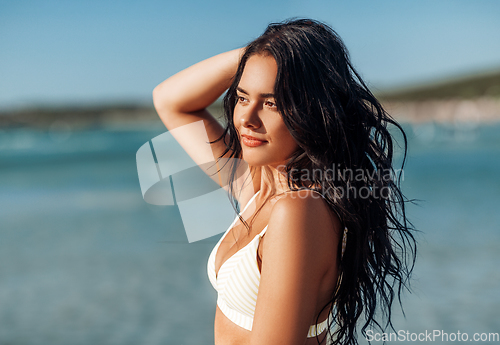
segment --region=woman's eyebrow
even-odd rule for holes
[[[244,88],[238,87],[237,86],[237,91],[238,91],[244,94],[248,95],[248,92],[243,89]]]
[[[275,97],[274,93],[262,93],[258,95],[260,96],[258,97],[265,98],[273,98]],[[244,94],[249,95],[249,93],[247,91],[240,87],[237,87],[237,91],[238,91]]]

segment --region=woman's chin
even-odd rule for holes
[[[259,154],[255,154],[255,152],[245,152],[245,150],[243,150],[242,158],[248,165],[256,167],[259,166],[264,166],[269,164],[270,163],[263,155]]]
[[[242,159],[250,166],[257,167],[261,167],[268,166],[266,167],[276,168],[280,170],[284,169],[286,162],[281,163],[267,159],[266,158],[268,157],[262,157],[262,155],[258,155],[248,154],[243,153]]]

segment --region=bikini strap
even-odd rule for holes
[[[248,207],[254,200],[256,197],[260,192],[260,191],[261,190],[257,191],[247,203],[241,212],[239,213],[240,215],[243,214]]]
[[[267,224],[264,229],[260,232],[258,236],[260,237],[264,237],[262,236],[266,233],[268,226]]]

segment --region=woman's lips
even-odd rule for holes
[[[241,135],[241,140],[244,145],[250,147],[255,147],[260,146],[266,143],[267,143],[267,141],[258,139],[254,137],[246,135]]]

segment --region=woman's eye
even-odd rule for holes
[[[241,102],[239,103],[243,102],[247,101],[245,100],[247,99],[241,96],[238,96],[238,102]]]
[[[276,103],[275,103],[271,101],[266,101],[265,105],[266,103],[266,107],[267,106],[271,108],[276,108]]]

